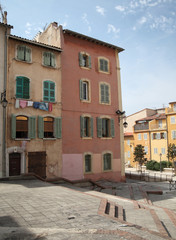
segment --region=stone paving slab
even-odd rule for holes
[[[0,182],[0,239],[79,239],[125,239],[149,239],[153,240],[168,239],[170,238],[161,234],[157,227],[148,210],[140,209],[135,209],[135,205],[133,200],[115,196],[108,194],[91,191],[87,189],[83,189],[68,185],[63,186],[55,185],[35,180],[18,180],[11,182]],[[113,213],[109,216],[105,213],[101,215],[98,212],[101,205],[102,199],[107,199],[115,206],[110,210],[115,209],[116,205],[121,206],[126,212],[126,221],[123,221],[119,218],[112,217]],[[175,234],[173,228],[170,234]],[[154,206],[150,206],[151,208],[155,208]]]

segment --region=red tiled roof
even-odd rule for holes
[[[123,134],[125,135],[123,136],[133,136],[133,132],[127,132]]]
[[[166,117],[165,113],[161,113],[163,114],[157,114],[143,118],[136,121],[136,122],[143,121],[148,121],[156,119],[158,120],[161,119],[166,119]]]

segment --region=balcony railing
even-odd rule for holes
[[[176,112],[176,108],[172,107],[168,108],[166,108],[166,113],[169,113]]]
[[[150,126],[151,131],[152,130],[156,129],[157,130],[163,130],[167,129],[166,124],[158,125],[160,124],[154,124]]]
[[[134,129],[135,131],[142,130],[148,130],[149,128],[149,124],[147,123],[142,123],[134,125]]]

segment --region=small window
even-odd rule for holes
[[[90,100],[90,92],[89,87],[90,89],[90,84],[88,80],[80,80],[80,100],[89,102]]]
[[[171,134],[172,132],[172,139],[176,139],[176,131],[174,130],[172,130]]]
[[[81,53],[80,51],[79,56],[79,64],[81,67],[90,68],[91,68],[91,57],[86,53]]]
[[[90,165],[92,165],[91,161],[92,163],[92,156],[90,154],[86,154],[85,157],[85,172],[87,173],[92,171],[92,166]]]
[[[54,119],[50,117],[45,117],[44,120],[44,138],[54,138]]]
[[[61,138],[62,134],[62,122],[60,117],[54,117],[56,118],[50,117],[46,117],[38,116],[38,137],[43,139],[44,138]]]
[[[81,115],[80,120],[81,136],[82,138],[87,137],[93,137],[93,118],[84,116],[82,116]]]
[[[162,120],[159,120],[158,125],[159,123],[159,128],[162,128]]]
[[[165,148],[161,148],[161,152],[164,156],[165,154]]]
[[[140,132],[138,135],[138,140],[142,140],[142,137]]]
[[[45,66],[54,67],[55,67],[55,54],[54,54],[50,52],[44,52],[43,55],[43,63]]]
[[[22,45],[18,45],[17,50],[17,59],[22,61],[31,62],[31,49],[27,47]]]
[[[127,140],[127,145],[130,146],[130,140]]]
[[[147,140],[147,133],[144,133],[144,140]]]
[[[110,153],[107,153],[103,155],[103,170],[106,171],[111,170],[111,166],[112,156]]]
[[[144,148],[146,154],[148,154],[148,147],[146,145]]]
[[[130,158],[130,151],[128,151],[128,158]]]
[[[97,118],[97,136],[101,138],[114,137],[115,135],[114,119],[102,118]]]
[[[51,81],[44,81],[43,90],[44,91],[43,96],[43,100],[46,101],[51,102],[55,102],[55,83]]]
[[[169,119],[171,119],[171,124],[175,124],[175,116],[173,116]]]
[[[16,79],[16,98],[29,99],[30,97],[29,93],[30,91],[30,84],[29,84],[30,82],[28,78],[27,77],[19,76]]]
[[[99,58],[99,71],[108,73],[109,71],[109,60],[103,58]]]
[[[108,84],[106,84],[102,83],[101,85],[100,83],[100,103],[106,104],[110,104],[110,88]]]
[[[156,148],[154,148],[154,154],[158,154],[158,149]]]
[[[11,120],[11,135],[12,139],[26,139],[26,138],[30,139],[34,139],[36,136],[36,117],[34,116],[27,117],[22,115],[16,116],[13,114],[12,113]]]

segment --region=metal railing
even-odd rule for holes
[[[162,130],[166,130],[167,126],[166,128],[166,124],[162,124],[162,126],[158,124],[152,124],[154,125],[150,125],[150,129],[152,130],[157,129],[158,131],[158,129]]]
[[[134,125],[134,129],[135,131],[140,130],[148,130],[149,128],[149,124],[147,123],[143,124],[142,122],[142,124],[138,124]]]
[[[125,174],[126,178],[137,180],[139,180],[148,182],[152,181],[150,182],[156,182],[169,181],[173,181],[173,177],[174,176],[165,174],[158,172],[160,173],[141,172],[142,171],[136,172],[130,171],[126,171]]]

